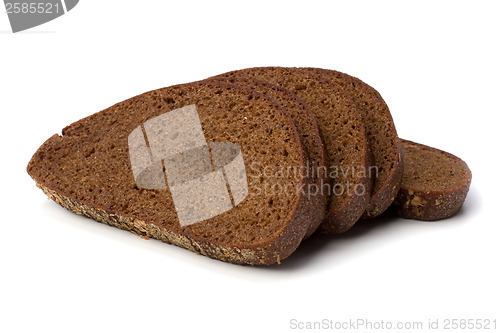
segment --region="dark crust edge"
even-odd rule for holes
[[[335,211],[333,208],[328,209],[325,219],[317,229],[319,234],[327,235],[331,235],[343,233],[349,230],[363,215],[370,201],[373,185],[373,181],[368,175],[359,177],[353,187],[360,185],[365,189],[366,194],[360,195],[353,195],[345,197]],[[359,124],[358,129],[363,140],[364,145],[363,149],[364,151],[362,165],[366,171],[373,163],[373,159],[366,133],[366,129],[361,115],[353,99],[343,87],[335,86],[339,94],[342,94],[348,98],[351,108],[351,116]],[[307,67],[292,67],[287,69],[293,73],[306,74],[321,84],[330,85],[330,82],[320,72],[312,71]],[[323,136],[327,134],[322,133]]]
[[[384,100],[378,91],[358,78],[353,77],[353,80],[356,81],[364,87],[368,93],[375,95],[380,107],[391,120],[394,137],[392,139],[396,141],[395,143],[397,151],[393,151],[396,158],[392,160],[395,164],[387,178],[388,183],[384,186],[382,186],[377,191],[372,193],[370,202],[366,209],[365,213],[362,218],[372,218],[378,216],[388,209],[396,198],[401,186],[404,170],[404,160],[402,150],[402,146],[398,136],[394,122],[392,120],[392,116],[388,107]]]
[[[352,195],[344,197],[341,204],[334,210],[331,206],[328,210],[325,218],[317,230],[319,234],[327,235],[331,235],[343,233],[349,230],[362,216],[370,200],[373,184],[373,180],[367,175],[363,176],[359,176],[356,182],[351,186],[355,187],[360,185],[365,189],[366,193],[362,195]],[[366,171],[373,162],[373,157],[369,145],[363,120],[353,99],[343,87],[335,86],[339,94],[346,96],[350,105],[351,116],[358,124],[358,129],[364,145],[362,149],[364,153],[362,156],[362,165]],[[326,85],[331,84],[319,73],[313,73],[305,67],[292,67],[287,69],[293,73],[306,74],[321,84]],[[323,136],[327,134],[322,133]]]
[[[391,152],[394,154],[392,161],[395,165],[388,174],[384,184],[376,191],[372,192],[369,202],[362,217],[363,219],[372,218],[378,216],[388,209],[398,194],[402,179],[404,167],[403,165],[402,150],[394,123],[389,108],[378,91],[360,79],[339,71],[317,68],[307,68],[307,69],[321,73],[327,77],[335,77],[346,81],[346,84],[358,85],[366,94],[371,95],[374,99],[378,101],[377,109],[381,110],[391,121],[393,135],[392,139],[395,143],[396,149]],[[376,153],[370,147],[372,154]],[[359,102],[354,101],[357,107]]]
[[[286,258],[286,255],[275,250],[269,247],[262,247],[241,249],[236,247],[230,247],[218,246],[208,243],[202,242],[198,242],[185,235],[176,233],[168,229],[136,219],[115,214],[109,213],[102,209],[81,204],[46,187],[37,183],[36,185],[51,199],[61,206],[76,214],[88,217],[94,220],[120,229],[129,231],[145,238],[154,238],[166,243],[179,246],[191,251],[211,258],[233,263],[237,264],[266,265],[277,263]]]
[[[364,219],[370,219],[379,216],[387,210],[396,199],[401,187],[404,170],[404,159],[401,142],[398,142],[398,151],[399,161],[397,162],[397,167],[393,169],[389,178],[388,176],[389,182],[386,186],[382,186],[379,190],[373,193],[370,199],[370,202],[367,207],[365,212],[361,218]]]
[[[355,195],[355,194],[344,200],[342,204],[337,210],[328,210],[326,217],[317,230],[318,234],[331,235],[343,233],[347,231],[354,226],[355,223],[360,219],[370,200],[370,195]],[[354,186],[360,185],[365,188],[367,192],[371,192],[372,184],[372,179],[369,177],[360,177],[358,181]],[[364,156],[364,165],[367,166],[371,165],[372,159],[370,151],[368,149]]]
[[[467,169],[469,176],[463,186],[449,189],[450,190],[418,190],[405,187],[403,183],[392,206],[398,215],[403,218],[427,221],[433,221],[448,218],[456,214],[463,205],[471,184],[472,174],[466,163],[457,156],[441,150],[407,140],[401,139],[402,144],[407,143],[417,146],[418,148],[430,150],[444,154],[454,159],[462,162]]]
[[[317,138],[315,148],[317,149],[316,154],[318,157],[319,167],[326,167],[326,152],[322,138],[317,123],[316,118],[308,106],[299,96],[287,89],[264,80],[243,77],[233,76],[228,77],[222,76],[213,76],[204,81],[227,82],[241,86],[247,83],[258,85],[264,88],[271,89],[285,95],[296,103],[301,105],[303,109],[307,114],[310,121],[309,125],[312,127],[313,133],[309,133],[309,135]],[[309,211],[310,217],[310,225],[304,238],[309,238],[318,228],[325,218],[329,200],[329,197],[325,195],[317,195],[310,199]],[[316,182],[309,176],[309,184],[314,184],[319,187],[323,184],[329,182],[324,172],[318,177],[316,178]],[[310,167],[313,164],[312,153],[302,141],[304,151]],[[294,123],[296,126],[300,124],[294,118]],[[310,169],[310,175],[315,171]],[[272,98],[266,94],[267,98]],[[305,187],[306,192],[309,187]],[[291,116],[292,119],[295,117]]]
[[[428,192],[412,190],[412,189],[401,188],[393,204],[397,214],[401,217],[408,219],[412,219],[426,221],[434,221],[448,218],[456,214],[462,206],[466,198],[470,186],[465,187],[448,192],[440,191],[434,191]]]
[[[370,194],[366,195],[355,195],[344,198],[342,205],[335,210],[329,208],[324,220],[317,229],[317,233],[324,234],[338,234],[349,230],[359,219],[363,214],[370,199]],[[231,71],[217,75],[220,77],[236,77],[240,76],[249,78],[241,73],[250,73],[253,71],[267,71],[278,70],[287,71],[292,74],[307,75],[316,80],[322,84],[329,84],[317,73],[307,72],[306,67],[287,67],[272,66],[268,67],[257,67],[242,69]],[[355,104],[350,95],[348,95],[342,87],[335,86],[338,91],[348,97],[351,101],[351,112],[353,117],[358,121],[365,146],[364,149],[363,164],[366,169],[372,163],[371,152],[368,146],[364,124]],[[354,186],[358,184],[364,186],[368,194],[372,192],[372,180],[366,176],[359,179]],[[324,136],[325,132],[320,134]],[[259,77],[258,79],[265,80]]]

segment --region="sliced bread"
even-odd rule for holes
[[[471,181],[472,175],[470,170],[465,162],[456,156],[441,150],[407,140],[401,139],[405,167],[401,187],[393,205],[398,215],[405,218],[430,221],[451,217],[459,211],[463,204],[467,195]]]
[[[45,193],[63,207],[101,222],[145,236],[159,239],[209,257],[238,264],[265,265],[277,263],[286,258],[297,248],[310,226],[312,220],[307,195],[300,190],[308,181],[307,176],[290,170],[303,170],[307,165],[299,134],[291,118],[269,98],[254,91],[234,85],[212,82],[197,82],[156,90],[134,97],[74,123],[63,129],[62,135],[53,135],[35,153],[28,165],[27,171]]]
[[[319,129],[324,141],[327,153],[327,174],[330,178],[331,184],[324,184],[320,190],[330,196],[329,208],[325,220],[317,230],[326,234],[343,232],[351,228],[358,219],[362,216],[369,201],[371,190],[371,183],[369,175],[370,154],[364,126],[362,120],[351,97],[342,87],[333,85],[326,81],[317,74],[301,68],[267,67],[243,69],[219,75],[225,77],[241,77],[264,80],[287,89],[296,94],[305,102],[316,117]]]
[[[388,107],[378,91],[362,81],[354,77],[337,71],[315,68],[308,68],[308,70],[320,73],[325,80],[333,85],[338,85],[344,88],[352,97],[361,116],[365,127],[370,149],[373,156],[373,165],[376,168],[371,168],[371,175],[373,179],[373,187],[369,203],[363,216],[365,218],[370,218],[378,216],[386,210],[391,204],[398,193],[403,173],[403,165],[401,153],[401,148],[395,125]]]
[[[309,109],[305,102],[295,94],[284,88],[266,81],[237,77],[231,77],[227,78],[215,78],[215,80],[220,80],[252,89],[271,98],[276,102],[280,104],[293,119],[304,146],[306,155],[308,158],[308,169],[302,171],[311,176],[311,185],[304,189],[307,194],[307,198],[311,201],[310,208],[311,224],[306,234],[306,238],[313,234],[325,217],[329,197],[324,193],[317,190],[321,188],[323,184],[327,183],[326,172],[326,152],[319,130],[315,116]]]

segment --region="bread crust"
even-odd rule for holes
[[[319,74],[332,85],[340,85],[351,95],[362,118],[365,126],[370,149],[373,157],[373,164],[377,169],[376,175],[372,175],[373,179],[373,187],[370,199],[362,218],[373,218],[383,213],[393,202],[399,190],[402,178],[404,166],[401,151],[401,147],[395,125],[388,107],[378,91],[359,79],[344,73],[332,70],[316,68],[308,68],[306,69]]]
[[[213,80],[227,82],[252,89],[269,97],[282,106],[285,110],[293,119],[303,144],[308,164],[307,174],[311,180],[305,190],[310,192],[312,188],[320,188],[321,185],[328,182],[326,173],[322,172],[318,173],[314,170],[323,170],[326,165],[326,152],[324,144],[320,134],[316,119],[313,113],[311,112],[306,103],[295,94],[284,88],[266,81],[239,77],[216,77],[208,80]],[[318,195],[314,195],[309,198],[310,203],[309,207],[310,225],[305,236],[306,239],[313,234],[325,218],[328,202],[328,196],[321,193]]]
[[[401,139],[406,167],[401,187],[393,205],[398,215],[404,218],[428,221],[440,220],[455,215],[463,205],[471,183],[472,174],[466,163],[456,156],[441,150],[407,140]],[[414,166],[412,162],[421,161],[433,157],[432,165],[424,167]],[[442,182],[443,172],[451,172],[449,182]],[[440,179],[440,183],[432,182],[434,176]],[[457,180],[457,175],[461,176]]]
[[[289,90],[304,100],[317,119],[318,125],[326,147],[329,171],[333,168],[341,169],[353,166],[357,170],[368,170],[371,160],[370,152],[362,119],[350,95],[341,86],[332,86],[319,75],[303,68],[267,67],[258,67],[239,70],[222,74],[218,77],[243,77],[264,80]],[[329,208],[326,216],[317,231],[324,234],[335,234],[344,232],[351,228],[363,214],[369,201],[372,184],[368,174],[358,172],[352,177],[352,181],[343,176],[331,177],[330,200]],[[346,126],[339,134],[335,131],[342,127],[341,122],[349,123],[349,130]],[[353,188],[363,188],[362,193],[354,194]],[[342,188],[340,195],[334,194],[336,188]]]
[[[280,238],[282,242],[273,244],[262,244],[258,246],[243,248],[223,246],[197,240],[185,234],[175,232],[167,228],[133,218],[110,213],[103,209],[82,204],[76,201],[58,193],[38,183],[36,185],[52,200],[61,206],[78,215],[84,216],[107,225],[131,232],[144,238],[152,238],[157,239],[165,243],[175,245],[205,256],[222,261],[236,264],[247,265],[270,265],[276,263],[280,264],[282,260],[286,259],[296,249],[292,236],[289,242],[286,241],[286,236]],[[294,230],[290,230],[283,233],[286,235],[293,234]]]

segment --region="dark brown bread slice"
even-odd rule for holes
[[[466,163],[458,157],[444,151],[410,141],[401,139],[405,168],[401,188],[393,205],[398,215],[405,218],[429,221],[443,219],[451,216],[458,212],[464,202],[470,186],[472,175]]]
[[[370,149],[373,156],[373,165],[375,168],[370,169],[373,180],[373,186],[370,201],[363,216],[365,218],[370,218],[378,216],[388,208],[394,200],[399,190],[403,173],[403,165],[399,140],[397,133],[390,111],[384,100],[376,90],[362,81],[354,77],[337,71],[315,68],[308,68],[308,70],[320,73],[324,79],[334,85],[338,85],[344,88],[353,98],[358,110],[361,115],[365,126]]]
[[[327,181],[326,177],[326,173],[317,174],[316,170],[324,170],[326,165],[326,151],[322,140],[320,134],[316,119],[303,100],[293,93],[286,89],[266,81],[236,77],[228,78],[215,78],[215,80],[220,80],[252,89],[271,98],[281,105],[292,118],[304,145],[305,151],[308,158],[308,166],[307,170],[300,170],[311,176],[311,188],[319,188]],[[319,193],[316,195],[307,196],[311,203],[310,208],[311,224],[306,234],[306,238],[313,234],[325,217],[328,201],[328,196],[323,193]],[[309,189],[304,187],[305,192],[309,194]]]
[[[298,246],[310,226],[311,216],[307,215],[309,202],[300,189],[308,180],[301,174],[284,173],[279,177],[273,177],[261,171],[282,168],[305,169],[306,161],[299,136],[291,118],[277,105],[268,98],[253,91],[233,85],[218,83],[197,82],[156,90],[134,97],[72,124],[47,140],[34,155],[29,163],[27,171],[45,193],[63,207],[101,222],[148,237],[156,238],[213,258],[239,264],[265,265],[277,263],[289,256]],[[248,195],[235,207],[207,220],[182,227],[179,222],[170,189],[162,190],[146,189],[136,185],[129,154],[128,137],[134,129],[145,128],[145,122],[174,110],[195,104],[207,143],[232,142],[241,147],[248,184]],[[277,193],[276,189],[288,189]]]
[[[339,86],[333,86],[318,75],[304,69],[296,68],[270,67],[244,69],[219,75],[225,77],[243,77],[264,80],[282,87],[298,95],[309,107],[315,116],[326,147],[328,162],[327,174],[332,180],[332,184],[326,184],[320,189],[320,193],[326,193],[330,195],[329,209],[325,220],[318,229],[321,233],[340,233],[350,229],[362,215],[368,203],[371,191],[371,183],[368,173],[370,162],[370,153],[362,120],[351,97]]]

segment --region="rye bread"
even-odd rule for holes
[[[319,188],[327,181],[325,169],[326,163],[326,151],[319,130],[315,116],[309,109],[305,102],[295,94],[284,88],[266,81],[237,77],[232,77],[228,78],[216,78],[213,80],[220,80],[252,89],[269,97],[282,106],[292,118],[300,136],[308,159],[308,169],[302,171],[311,176],[311,188]],[[325,217],[328,201],[328,196],[323,193],[313,193],[307,188],[308,198],[311,202],[310,207],[311,224],[306,234],[306,238],[314,233]],[[313,172],[318,169],[320,172]]]
[[[451,217],[459,211],[465,200],[470,186],[472,175],[470,170],[465,162],[456,156],[441,150],[407,140],[401,139],[405,167],[401,187],[393,205],[398,215],[405,218],[430,221]]]
[[[388,107],[378,91],[373,88],[359,79],[337,71],[317,68],[306,69],[321,74],[324,79],[334,85],[338,85],[344,88],[352,97],[361,116],[365,127],[371,153],[373,157],[373,164],[376,168],[372,169],[373,187],[369,203],[362,218],[372,218],[377,216],[384,212],[391,204],[394,200],[399,190],[403,173],[403,163],[401,153],[401,147],[395,125]]]
[[[263,171],[306,168],[306,160],[299,135],[292,120],[280,107],[267,97],[254,91],[229,84],[210,82],[196,82],[156,90],[136,96],[74,123],[63,129],[62,135],[53,135],[35,153],[28,165],[27,171],[45,193],[63,207],[96,220],[140,235],[159,239],[209,257],[238,264],[265,265],[277,263],[286,258],[297,248],[310,226],[309,203],[301,188],[309,181],[305,175],[284,172],[276,178]],[[137,185],[129,151],[130,135],[141,127],[147,144],[146,121],[190,105],[195,104],[206,142],[230,142],[240,146],[249,193],[232,209],[198,223],[182,226],[177,215],[170,189],[148,189]],[[166,172],[166,160],[162,160],[162,172]],[[158,144],[149,142],[148,147],[151,155],[152,145]]]
[[[318,75],[302,68],[266,67],[244,69],[222,74],[218,77],[241,77],[264,80],[282,87],[296,94],[305,101],[316,118],[327,152],[327,175],[332,183],[326,184],[319,190],[330,196],[329,208],[325,219],[318,229],[320,233],[329,234],[341,233],[349,230],[363,214],[369,201],[371,190],[371,181],[369,177],[370,153],[362,119],[350,95],[341,86],[333,86]]]

